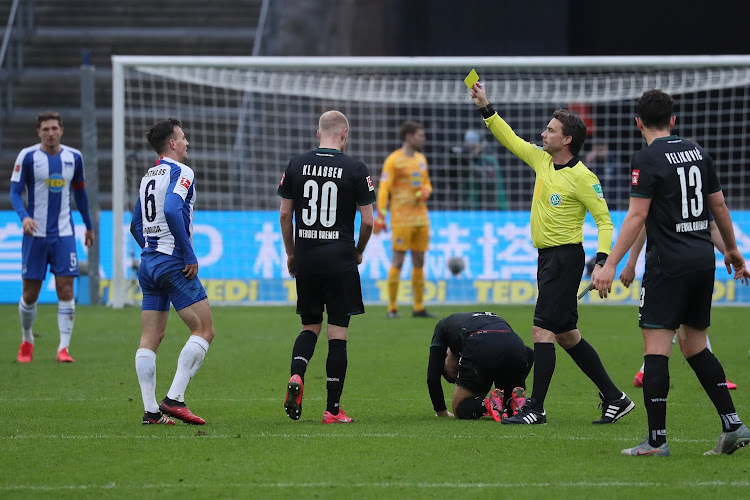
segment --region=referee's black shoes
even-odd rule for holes
[[[527,399],[525,404],[516,415],[504,419],[500,422],[507,425],[514,424],[523,424],[528,425],[543,424],[547,424],[546,411],[542,410],[541,413],[533,408],[533,398]]]
[[[634,409],[635,405],[623,391],[620,398],[616,400],[608,402],[605,402],[601,392],[599,396],[602,401],[599,406],[602,410],[602,414],[601,418],[592,422],[595,424],[609,424],[615,422]]]

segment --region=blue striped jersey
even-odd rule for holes
[[[26,187],[27,193],[27,212],[38,224],[33,236],[44,237],[70,236],[74,234],[74,225],[71,210],[71,187],[81,189],[85,183],[82,154],[76,149],[62,145],[59,153],[53,156],[41,150],[41,143],[22,150],[17,158],[11,178],[11,182],[16,182]]]
[[[165,199],[168,194],[175,193],[183,199],[182,212],[185,232],[192,248],[193,222],[193,208],[195,200],[194,173],[190,167],[174,160],[166,158],[161,158],[147,172],[143,177],[140,184],[139,193],[143,229],[142,230],[146,245],[143,252],[154,251],[182,258],[185,254],[177,242],[168,225],[165,213]]]

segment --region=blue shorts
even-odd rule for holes
[[[207,299],[207,295],[200,281],[197,277],[188,280],[183,274],[184,262],[165,255],[149,258],[144,255],[141,261],[138,278],[143,293],[142,310],[168,311],[171,303],[178,311],[203,300]]]
[[[34,237],[24,234],[22,244],[22,279],[41,280],[46,279],[47,267],[49,263],[51,273],[57,276],[79,276],[75,236],[51,237]]]

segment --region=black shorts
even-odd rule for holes
[[[659,267],[655,266],[647,269],[644,274],[640,293],[639,326],[645,328],[676,330],[682,323],[697,329],[707,329],[710,323],[711,306],[715,274],[715,270],[697,271],[674,277],[665,276]]]
[[[582,277],[585,260],[585,254],[581,244],[571,244],[539,250],[537,278],[539,292],[534,315],[533,324],[557,334],[576,329],[578,317],[577,304],[577,293]]]
[[[352,270],[335,273],[299,276],[296,277],[297,302],[297,313],[301,316],[302,324],[317,324],[322,323],[324,309],[328,313],[328,323],[337,326],[348,327],[350,316],[364,313],[359,271],[355,266]]]
[[[463,344],[456,382],[457,385],[475,394],[484,395],[492,388],[493,382],[495,387],[503,389],[508,396],[514,387],[525,387],[525,380],[530,371],[533,364],[533,350],[526,346],[520,337],[514,333],[482,332],[468,337]]]

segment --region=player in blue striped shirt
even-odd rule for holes
[[[214,337],[211,313],[206,293],[198,277],[198,263],[192,244],[193,226],[192,222],[195,193],[193,169],[182,163],[187,159],[188,142],[179,120],[171,118],[156,123],[148,130],[147,139],[160,157],[142,178],[131,224],[131,232],[142,249],[139,282],[143,293],[142,308],[142,336],[134,359],[145,410],[142,424],[174,424],[169,415],[190,424],[203,425],[206,421],[190,412],[184,401],[185,391],[190,380],[197,372]],[[156,352],[165,334],[170,307],[170,302],[192,333],[179,355],[175,378],[166,396],[159,405],[155,398],[156,372]]]
[[[57,354],[57,362],[74,362],[68,351],[75,317],[74,280],[78,274],[78,259],[76,251],[75,232],[71,209],[71,191],[86,227],[85,244],[88,248],[95,241],[85,188],[82,153],[75,149],[61,144],[63,125],[60,115],[55,112],[42,112],[37,119],[40,143],[22,150],[17,158],[11,178],[10,200],[21,221],[24,233],[22,247],[22,268],[23,290],[19,308],[23,337],[17,358],[18,363],[30,363],[33,357],[34,341],[32,330],[37,311],[37,302],[43,281],[46,277],[48,264],[54,277],[58,301],[58,323],[60,338]],[[27,201],[25,206],[22,196],[26,189]]]

